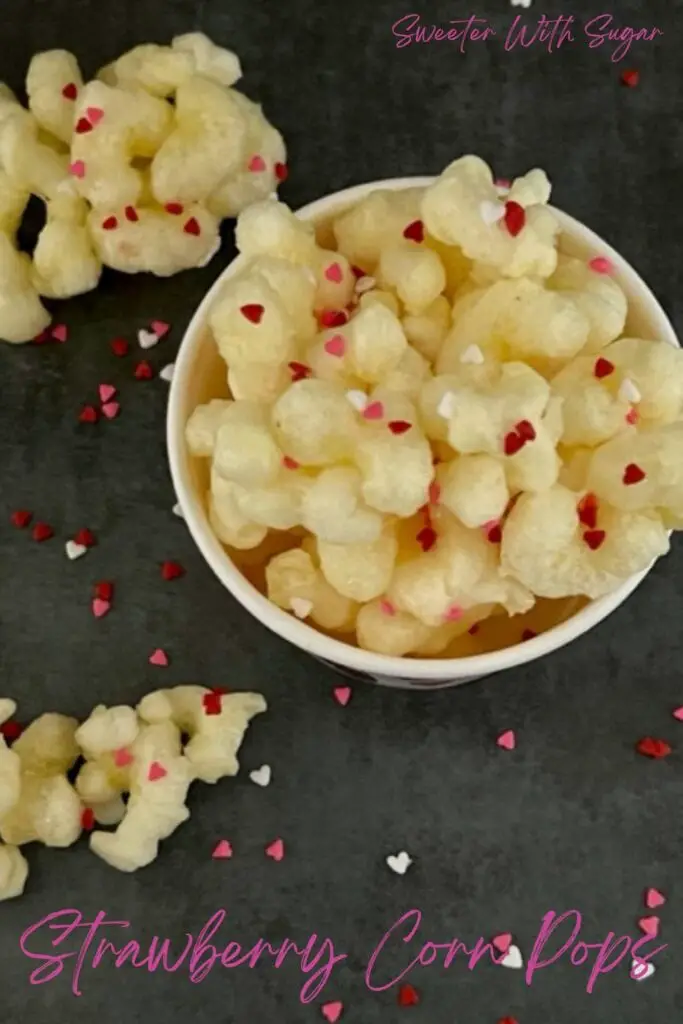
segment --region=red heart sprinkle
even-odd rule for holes
[[[598,511],[598,500],[595,494],[589,492],[577,503],[577,510],[579,522],[590,529],[594,529],[597,525]]]
[[[250,160],[247,166],[250,172],[262,172],[266,170],[266,164],[263,158],[259,155],[254,155]]]
[[[596,361],[594,367],[594,375],[598,380],[608,376],[614,372],[615,368],[613,363],[604,357],[599,357]]]
[[[645,737],[636,744],[637,753],[655,759],[662,759],[668,756],[672,753],[672,747],[665,741],[650,737]]]
[[[35,541],[40,542],[47,540],[53,537],[54,531],[49,524],[42,522],[37,522],[33,528],[32,532],[32,536]]]
[[[279,182],[283,182],[287,180],[289,172],[287,164],[282,162],[275,162],[274,169],[276,178]]]
[[[144,380],[152,379],[154,372],[149,363],[143,360],[136,365],[134,372],[135,379]]]
[[[157,761],[153,761],[149,767],[147,777],[150,782],[158,781],[167,776],[168,772],[161,763]]]
[[[122,768],[131,764],[135,759],[128,748],[123,747],[118,749],[113,752],[113,760],[116,767]]]
[[[437,532],[430,526],[424,526],[415,537],[422,550],[425,553],[431,550],[435,545],[437,541]]]
[[[622,479],[622,483],[626,486],[633,485],[643,481],[646,477],[646,473],[641,467],[634,463],[631,463],[626,466]]]
[[[517,1019],[510,1017],[506,1017],[499,1020],[496,1024],[518,1024]]]
[[[131,222],[135,222],[139,221],[139,217],[135,207],[131,206],[126,206],[124,211],[126,219]]]
[[[623,72],[620,77],[622,84],[631,88],[635,87],[639,84],[640,76],[640,72],[635,69],[630,69]]]
[[[534,441],[537,435],[533,424],[527,420],[523,420],[516,424],[515,429],[519,436],[525,441]]]
[[[478,633],[479,629],[479,625],[480,624],[476,623],[468,629],[468,633],[471,635],[475,635]]]
[[[14,526],[18,528],[25,528],[31,522],[32,516],[32,512],[25,510],[17,510],[11,514],[11,521]]]
[[[251,303],[242,306],[240,309],[241,314],[250,322],[254,324],[260,324],[265,311],[263,305],[255,303]]]
[[[93,810],[88,807],[83,809],[81,816],[81,826],[83,830],[90,831],[95,827],[95,818]]]
[[[599,549],[603,543],[606,537],[606,531],[595,529],[586,531],[583,535],[583,539],[590,550],[595,551]]]
[[[522,642],[529,641],[539,635],[536,631],[527,628],[523,630],[521,638]]]
[[[518,203],[513,201],[508,201],[505,205],[505,210],[503,220],[509,234],[513,237],[518,236],[525,226],[526,220],[526,213],[524,207]]]
[[[112,215],[107,218],[103,221],[101,226],[103,230],[107,230],[107,231],[116,229],[118,226],[118,221],[116,217]]]
[[[115,338],[110,343],[113,353],[118,357],[123,357],[129,352],[129,344],[124,338]]]
[[[633,406],[625,416],[625,421],[630,425],[637,425],[640,419],[639,411]]]
[[[96,545],[97,541],[95,536],[88,528],[81,528],[74,538],[76,543],[86,547],[90,547]]]
[[[294,459],[287,455],[284,455],[282,459],[282,465],[287,469],[291,470],[295,470],[299,468],[300,464]]]
[[[339,327],[345,325],[348,321],[348,316],[346,312],[342,310],[334,310],[330,311],[324,311],[319,316],[319,321],[322,326],[327,327]]]
[[[169,581],[180,577],[184,575],[185,571],[182,565],[173,561],[164,561],[161,567],[161,575],[164,580]]]
[[[16,721],[11,720],[3,723],[0,727],[0,733],[8,744],[18,739],[24,730],[24,726]]]
[[[38,334],[33,340],[33,344],[44,344],[50,341],[52,338],[51,332],[49,328],[47,328]]]
[[[189,235],[198,236],[201,234],[201,230],[200,225],[196,218],[192,217],[183,225],[183,231]]]
[[[67,342],[68,334],[68,327],[64,324],[55,324],[50,330],[51,337],[56,341],[63,343]]]
[[[215,692],[211,692],[203,695],[202,702],[205,714],[208,716],[220,715],[222,708],[222,698],[221,694]]]
[[[396,435],[400,435],[405,433],[412,428],[412,424],[406,421],[397,420],[388,422],[388,427],[391,432]]]
[[[425,233],[424,230],[424,224],[421,219],[417,219],[409,224],[403,231],[403,237],[409,240],[415,241],[417,243],[423,242]]]
[[[112,600],[114,589],[113,583],[109,581],[100,581],[95,583],[94,589],[96,598],[108,602]]]
[[[65,99],[74,101],[78,95],[78,89],[75,83],[71,82],[62,87],[62,95]]]
[[[522,450],[526,440],[515,431],[511,431],[504,437],[504,451],[507,456],[511,456]]]
[[[417,990],[410,984],[404,984],[399,988],[397,996],[397,1004],[402,1007],[414,1006],[418,1004],[420,1000]]]
[[[487,539],[490,543],[495,544],[500,544],[502,541],[502,529],[500,524],[494,524],[487,532]]]
[[[96,423],[99,417],[99,412],[94,406],[86,405],[82,409],[79,415],[79,422],[84,423]]]
[[[180,215],[183,213],[184,209],[183,205],[177,202],[170,202],[164,205],[164,209],[171,215]]]
[[[292,381],[295,382],[309,377],[313,374],[311,368],[305,364],[294,361],[287,364],[290,371]]]
[[[77,122],[74,129],[77,134],[84,134],[93,131],[93,126],[87,118],[81,117]]]

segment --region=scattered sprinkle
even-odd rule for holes
[[[603,357],[599,357],[594,364],[594,376],[598,379],[602,379],[612,374],[615,369],[614,364],[609,360]]]
[[[496,1024],[518,1024],[518,1021],[514,1018],[510,1017],[506,1017],[499,1020]]]
[[[272,769],[268,764],[264,764],[258,769],[251,771],[249,775],[250,780],[260,787],[265,788],[270,784],[272,776]]]
[[[532,423],[527,420],[522,420],[517,423],[515,427],[518,434],[525,442],[529,441],[530,442],[536,440],[536,431]]]
[[[65,99],[73,101],[77,98],[78,94],[78,89],[75,83],[71,82],[65,85],[62,89],[62,95]]]
[[[472,344],[464,350],[460,357],[460,364],[482,365],[486,359],[481,348],[477,344]]]
[[[382,614],[391,617],[395,616],[396,610],[393,604],[389,600],[385,599],[381,599],[379,605],[380,610]]]
[[[94,588],[96,597],[104,601],[111,601],[114,593],[114,586],[112,582],[108,581],[97,581]]]
[[[274,166],[275,175],[277,180],[281,183],[287,180],[289,173],[288,167],[286,163],[282,162],[276,162]]]
[[[38,521],[33,527],[32,534],[33,539],[37,542],[42,542],[48,540],[54,536],[54,530],[48,523]]]
[[[132,763],[134,759],[133,755],[127,747],[117,749],[113,753],[113,759],[115,766],[121,768],[126,767]]]
[[[413,863],[412,859],[406,851],[402,851],[395,855],[393,854],[386,857],[386,862],[389,868],[395,873],[399,875],[404,875],[408,869]]]
[[[389,421],[388,426],[389,430],[395,435],[400,435],[405,433],[411,429],[412,424],[406,421],[397,420],[399,421]]]
[[[525,439],[514,430],[505,435],[503,448],[506,456],[512,456],[519,452],[524,447]]]
[[[166,382],[169,383],[172,381],[174,375],[175,367],[175,363],[169,363],[164,366],[159,372],[159,377]]]
[[[104,220],[101,225],[102,229],[108,231],[116,229],[118,226],[118,221],[115,216],[111,215]]]
[[[96,546],[97,540],[92,531],[87,528],[81,528],[74,537],[76,543],[89,547]]]
[[[95,127],[104,117],[104,109],[97,107],[86,107],[86,115],[91,124]]]
[[[288,367],[291,376],[292,382],[297,382],[301,380],[306,379],[312,376],[312,369],[307,365],[297,361],[288,362]]]
[[[172,215],[176,216],[180,215],[184,212],[184,208],[182,204],[177,202],[170,202],[163,205],[166,212]]]
[[[505,205],[498,202],[483,201],[480,205],[479,209],[481,218],[484,223],[490,226],[502,220],[505,215]]]
[[[105,403],[107,402],[116,395],[117,389],[113,386],[109,384],[100,384],[98,390],[99,397],[101,402]]]
[[[597,496],[591,492],[587,492],[577,505],[577,511],[579,522],[593,531],[597,526],[599,502]]]
[[[309,600],[298,597],[293,597],[290,601],[290,607],[296,617],[302,620],[308,617],[313,609],[313,603]]]
[[[200,224],[195,217],[191,217],[183,226],[184,233],[194,236],[199,236],[201,232]]]
[[[454,393],[448,390],[442,397],[437,407],[437,413],[442,419],[450,420],[455,410],[456,404],[456,397]]]
[[[479,629],[479,625],[480,624],[476,623],[468,629],[468,633],[471,635],[475,635],[478,633]]]
[[[508,951],[512,943],[512,935],[509,933],[502,933],[493,937],[491,941],[494,948],[499,952],[506,954]]]
[[[93,126],[86,117],[80,117],[77,122],[74,129],[76,134],[83,134],[91,132],[93,128]]]
[[[5,740],[9,744],[15,741],[24,732],[24,726],[15,720],[10,720],[0,724],[0,734]]]
[[[169,581],[181,577],[185,574],[185,570],[180,563],[173,561],[163,561],[161,568],[161,575],[164,580]]]
[[[158,648],[153,651],[148,660],[150,664],[161,667],[165,667],[168,666],[169,662],[168,656],[164,650]]]
[[[672,747],[665,741],[650,737],[643,737],[636,745],[637,752],[644,756],[654,759],[664,759],[672,753]]]
[[[33,513],[28,510],[21,509],[13,512],[10,518],[13,525],[20,529],[26,528],[31,523]]]
[[[86,806],[81,813],[81,826],[84,831],[92,831],[95,825],[95,816],[93,810]]]
[[[502,526],[500,520],[490,520],[482,525],[482,529],[486,538],[490,543],[499,544],[502,542]]]
[[[217,716],[221,714],[222,708],[222,694],[217,691],[211,691],[204,694],[202,698],[202,704],[204,712],[207,716]]]
[[[143,350],[147,350],[157,345],[161,337],[153,330],[142,329],[138,331],[138,343]]]
[[[638,922],[638,926],[644,934],[650,937],[657,937],[659,933],[660,921],[659,917],[655,915],[641,918]]]
[[[622,479],[622,483],[626,486],[631,486],[643,481],[646,477],[646,473],[641,467],[634,463],[631,463],[626,466]]]
[[[66,554],[69,560],[75,560],[86,554],[87,550],[87,546],[80,544],[74,540],[67,540],[65,547]]]
[[[410,984],[404,984],[398,989],[397,998],[397,1002],[399,1006],[404,1007],[414,1006],[418,1004],[420,1000],[419,992]]]
[[[675,709],[672,713],[673,717],[680,721],[683,721],[683,706],[682,706]]]
[[[516,736],[513,730],[507,730],[498,736],[496,743],[499,748],[511,751],[515,749],[516,745]]]
[[[632,962],[630,974],[631,979],[639,982],[646,980],[654,974],[656,969],[655,965],[651,962],[647,962],[639,959],[634,959]]]
[[[116,338],[111,341],[110,346],[114,355],[120,358],[126,356],[129,350],[129,345],[126,339],[120,338]]]
[[[595,257],[589,261],[588,265],[590,269],[596,273],[605,275],[613,273],[614,269],[614,266],[610,259],[603,257]]]
[[[134,206],[129,205],[125,207],[124,214],[127,220],[134,223],[139,221],[139,216]]]
[[[69,171],[72,176],[78,179],[82,179],[85,177],[86,167],[84,160],[76,160],[69,165]]]
[[[287,455],[282,456],[282,463],[283,467],[289,470],[296,470],[300,468],[298,461]]]
[[[249,161],[248,166],[248,170],[252,172],[262,172],[266,170],[266,164],[262,156],[258,155],[254,155]]]
[[[233,849],[229,841],[225,839],[221,839],[216,845],[212,853],[212,859],[230,859],[233,855]]]
[[[510,945],[509,949],[504,958],[500,961],[500,965],[509,969],[517,970],[523,968],[523,959],[520,949],[515,945]]]
[[[524,207],[513,201],[509,201],[505,203],[504,222],[508,232],[513,237],[518,236],[524,228],[526,221],[526,213]]]
[[[184,514],[180,503],[176,502],[172,508],[172,513],[179,518],[184,519]]]
[[[322,1015],[329,1024],[335,1024],[341,1017],[343,1010],[343,1003],[339,1001],[335,1001],[323,1005],[321,1008]]]
[[[99,597],[95,597],[92,602],[92,611],[95,618],[101,618],[109,612],[111,606],[110,601]]]
[[[150,325],[151,329],[159,339],[163,338],[171,329],[171,325],[167,322],[159,320],[152,320]]]
[[[425,526],[420,530],[416,536],[416,539],[421,548],[424,553],[429,552],[435,545],[437,541],[437,534],[433,527],[429,526]]]
[[[375,421],[381,419],[384,414],[384,407],[382,402],[378,401],[372,401],[364,407],[362,414],[364,419],[371,421]]]
[[[352,695],[352,689],[348,686],[335,687],[333,691],[333,696],[335,700],[340,706],[345,707],[348,705]]]
[[[160,780],[167,776],[168,772],[161,763],[157,761],[153,761],[149,767],[147,778],[151,782],[159,781]]]
[[[266,856],[277,862],[279,862],[283,860],[285,853],[284,841],[279,838],[266,847],[265,852]]]
[[[153,378],[154,372],[151,366],[147,361],[143,360],[138,363],[135,368],[134,373],[135,378],[139,380],[148,380]]]
[[[249,303],[240,307],[240,312],[243,316],[246,319],[253,324],[260,324],[265,311],[263,305],[256,303]]]
[[[539,633],[529,628],[527,628],[522,631],[521,640],[523,642],[527,642],[537,637]]]
[[[109,402],[102,405],[102,412],[105,417],[110,420],[115,418],[118,414],[120,410],[120,404],[117,402]]]
[[[464,616],[464,610],[459,604],[454,604],[448,608],[444,616],[444,621],[451,622],[459,621]]]
[[[637,86],[640,80],[640,71],[635,69],[628,69],[621,73],[620,79],[623,85],[630,88],[638,87]]]
[[[324,349],[328,354],[338,358],[344,357],[346,345],[343,335],[335,334],[324,343]]]
[[[362,412],[365,408],[367,404],[367,395],[363,392],[359,390],[353,390],[353,389],[346,392],[346,397],[349,402],[358,412]]]
[[[584,532],[583,536],[583,540],[589,548],[590,550],[595,551],[601,547],[606,538],[606,532],[603,530],[595,529]]]
[[[50,330],[51,336],[56,342],[65,343],[68,338],[68,327],[64,324],[55,324]]]
[[[99,417],[99,412],[93,405],[85,405],[80,411],[78,419],[80,423],[94,423],[98,421]]]
[[[409,224],[403,231],[403,237],[418,243],[422,243],[425,235],[423,220],[417,219]]]
[[[338,262],[334,262],[327,267],[324,273],[325,278],[332,283],[341,283],[343,276],[343,271],[341,266]]]
[[[625,378],[619,387],[618,396],[621,400],[626,401],[632,404],[640,403],[642,396],[639,390],[633,381],[628,378]]]
[[[638,410],[634,408],[631,408],[625,417],[625,421],[630,425],[635,425],[639,422],[640,418]]]
[[[348,322],[348,314],[343,310],[330,310],[326,311],[323,311],[319,316],[320,325],[326,328],[333,328],[343,326]]]
[[[645,895],[645,905],[650,909],[655,909],[665,904],[666,900],[665,896],[658,890],[654,888],[647,888]]]

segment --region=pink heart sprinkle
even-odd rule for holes
[[[339,1001],[335,1001],[322,1006],[321,1011],[324,1018],[331,1024],[335,1024],[340,1019],[343,1009],[343,1003]]]
[[[642,918],[637,922],[640,928],[648,937],[656,937],[658,934],[660,921],[658,917],[653,915],[653,916]]]
[[[512,942],[512,935],[509,933],[502,933],[492,938],[492,944],[496,950],[504,954],[507,953]]]
[[[588,265],[590,269],[599,274],[611,274],[614,270],[614,266],[608,258],[604,257],[596,257],[590,261]]]
[[[115,418],[119,412],[120,406],[118,402],[110,402],[102,404],[102,412],[105,417],[109,419]]]
[[[120,768],[125,767],[132,763],[134,759],[130,751],[125,747],[114,751],[113,758],[115,766]]]
[[[637,425],[640,417],[637,408],[632,408],[626,415],[625,418],[626,422],[630,425]]]
[[[340,358],[344,356],[346,345],[345,339],[340,335],[335,335],[324,343],[324,348],[327,353],[333,356]]]
[[[69,171],[71,175],[79,179],[83,179],[85,177],[86,167],[84,160],[77,160],[69,165]]]
[[[88,107],[86,110],[86,115],[88,119],[93,126],[97,125],[104,117],[104,110],[97,107]]]
[[[646,890],[645,901],[646,906],[650,909],[655,909],[665,904],[666,899],[660,891],[654,888],[650,888]]]
[[[115,396],[117,389],[113,386],[109,384],[99,384],[99,395],[101,403],[105,403]]]
[[[498,737],[496,741],[498,747],[510,751],[515,749],[516,745],[516,739],[514,731],[511,730],[507,730]]]
[[[110,602],[99,598],[95,598],[92,603],[92,610],[95,617],[98,618],[102,617],[107,614],[111,606]]]
[[[680,721],[683,721],[683,705],[673,711],[673,717]]]
[[[63,343],[67,342],[68,332],[66,325],[62,324],[57,324],[51,330],[51,335],[54,340]]]
[[[461,619],[464,615],[464,611],[462,607],[456,604],[449,607],[444,616],[445,621],[453,622]]]
[[[248,164],[248,170],[254,172],[263,172],[266,168],[266,164],[263,158],[259,155],[254,155],[251,159]]]
[[[150,325],[151,329],[158,338],[161,338],[169,332],[171,324],[158,320],[153,320]]]
[[[157,649],[149,656],[149,663],[153,665],[164,667],[168,666],[169,663],[167,655],[163,649]]]
[[[341,283],[343,276],[343,272],[339,263],[335,262],[327,267],[325,271],[325,276],[328,281],[335,283]]]
[[[382,418],[384,414],[384,409],[383,404],[379,401],[373,401],[366,406],[362,413],[363,417],[367,420],[378,420]]]
[[[150,765],[148,772],[148,779],[151,783],[157,781],[163,778],[168,774],[166,769],[158,761],[154,761]]]
[[[396,609],[390,601],[384,599],[380,601],[380,611],[385,615],[392,617],[396,615]]]
[[[269,857],[277,862],[283,861],[285,851],[282,839],[278,838],[266,848],[265,853]]]
[[[233,853],[232,847],[229,841],[224,839],[219,841],[213,851],[212,856],[213,859],[228,859],[232,857]]]
[[[346,707],[352,695],[352,689],[346,685],[342,687],[336,687],[333,691],[334,698],[339,705],[343,707]]]

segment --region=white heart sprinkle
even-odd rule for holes
[[[375,288],[377,284],[376,279],[367,275],[358,279],[355,285],[355,290],[357,295],[361,295]]]
[[[513,7],[518,6],[525,8],[530,8],[532,0],[511,0],[511,4]]]
[[[142,329],[138,333],[138,341],[141,348],[145,350],[154,347],[160,340],[155,332]]]
[[[349,390],[346,394],[346,398],[357,411],[362,412],[366,407],[368,400],[367,395],[363,392],[359,390]]]
[[[66,555],[71,561],[79,558],[85,554],[87,550],[86,546],[80,544],[73,540],[68,540],[65,545]]]
[[[437,408],[437,413],[442,419],[450,420],[456,406],[456,397],[454,393],[449,391],[442,396]]]
[[[482,220],[488,225],[492,225],[500,221],[505,216],[505,209],[504,204],[487,201],[483,201],[480,205],[479,209]]]
[[[290,606],[296,617],[300,619],[304,619],[309,615],[313,608],[313,604],[311,601],[301,598],[293,597],[290,601]]]
[[[182,509],[179,503],[176,503],[172,508],[172,513],[178,517],[184,519],[184,514]]]
[[[250,772],[249,777],[255,784],[261,787],[267,787],[270,783],[272,775],[271,767],[267,764],[263,764],[259,769]]]
[[[169,363],[162,368],[159,372],[159,377],[165,381],[170,382],[173,378],[175,367],[175,363]]]
[[[628,378],[625,378],[619,387],[618,396],[621,400],[634,404],[636,404],[641,401],[642,395],[633,381]]]
[[[386,862],[390,869],[397,874],[404,875],[413,862],[411,857],[404,850],[395,855],[387,855]]]
[[[501,966],[511,969],[521,969],[523,965],[523,959],[520,949],[514,945],[510,945],[507,953],[504,958],[499,962]]]
[[[479,346],[474,344],[466,348],[460,357],[460,362],[464,364],[482,365],[485,360],[484,354]]]
[[[635,959],[632,961],[630,975],[632,980],[639,981],[647,980],[650,977],[655,973],[656,969],[655,965],[651,962],[650,962]]]

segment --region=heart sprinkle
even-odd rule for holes
[[[81,826],[84,831],[91,831],[95,825],[95,816],[93,810],[86,806],[81,813]]]
[[[399,875],[404,875],[413,862],[412,859],[406,851],[402,851],[395,855],[390,855],[386,857],[386,862],[389,868],[395,873]]]
[[[14,526],[20,529],[26,528],[30,523],[32,519],[32,513],[27,510],[15,510],[11,516],[11,521]]]
[[[630,976],[632,980],[640,981],[647,980],[656,970],[654,963],[644,961],[639,959],[633,959],[631,967]]]
[[[68,334],[68,330],[65,324],[56,324],[51,329],[51,337],[56,341],[63,343],[67,342]]]
[[[157,345],[160,339],[156,332],[144,329],[140,329],[137,336],[139,345],[143,350],[147,350]]]
[[[125,206],[124,214],[127,220],[134,223],[139,221],[139,216],[134,206]]]
[[[78,94],[78,89],[75,83],[71,82],[65,85],[62,89],[61,94],[65,99],[73,101],[77,98]]]
[[[447,391],[442,397],[437,407],[437,414],[444,419],[450,420],[455,410],[456,404],[456,397],[453,392]]]
[[[397,995],[397,1002],[399,1006],[404,1007],[414,1006],[418,1004],[420,1000],[418,991],[411,984],[404,984],[399,989]]]
[[[523,960],[521,952],[518,947],[514,945],[510,945],[509,949],[504,958],[500,961],[500,965],[509,969],[521,969],[523,965]]]
[[[682,706],[675,709],[672,713],[673,717],[680,721],[683,721],[683,706]]]
[[[174,515],[184,520],[184,514],[180,503],[175,503],[171,510]]]
[[[409,224],[403,231],[403,237],[418,243],[422,243],[425,235],[423,220],[417,219]]]
[[[533,424],[527,420],[522,420],[516,424],[515,429],[518,435],[526,442],[530,442],[535,440],[537,435]]]
[[[514,750],[516,746],[516,737],[513,730],[507,730],[498,736],[496,743],[498,747],[510,751]]]
[[[505,215],[505,205],[501,203],[497,203],[488,201],[484,201],[480,205],[479,209],[481,218],[484,223],[490,226],[502,220]]]
[[[95,584],[95,596],[99,599],[108,602],[112,600],[114,589],[113,583],[109,581],[100,581]]]
[[[396,615],[396,610],[394,606],[391,602],[386,599],[381,599],[379,605],[379,607],[382,614],[392,617]]]
[[[334,262],[327,267],[324,273],[325,278],[332,283],[341,283],[343,276],[342,266],[338,262]]]
[[[363,418],[370,421],[375,421],[381,419],[384,414],[384,405],[379,401],[374,401],[365,406],[362,413]]]
[[[613,273],[614,270],[614,266],[608,258],[604,257],[597,257],[590,260],[588,264],[589,268],[596,273],[606,275]]]
[[[101,225],[102,229],[107,231],[116,229],[118,226],[118,221],[116,217],[112,215],[107,218],[103,221]]]
[[[169,664],[168,656],[163,649],[155,649],[149,657],[149,663],[156,666],[165,667]]]
[[[100,384],[98,391],[100,401],[104,403],[115,396],[117,389],[113,386],[109,384]]]
[[[518,236],[524,228],[526,221],[526,213],[524,207],[513,201],[509,201],[505,203],[504,222],[508,232],[512,237]]]
[[[345,707],[348,705],[352,695],[352,689],[347,686],[334,687],[333,696],[335,700],[340,706]]]
[[[594,375],[597,379],[602,379],[610,375],[614,372],[615,368],[613,363],[604,357],[599,357],[595,362],[593,371]]]
[[[163,205],[165,210],[165,211],[174,216],[179,216],[184,212],[184,208],[182,204],[177,202],[170,202]]]
[[[308,617],[308,616],[313,609],[313,603],[309,600],[298,597],[292,597],[290,600],[290,607],[296,617],[302,620]]]
[[[97,409],[90,405],[84,406],[79,414],[79,422],[84,423],[95,423],[99,418],[99,413]]]
[[[83,160],[77,160],[69,165],[69,171],[72,176],[78,179],[84,179],[86,171],[86,166]]]
[[[183,229],[184,233],[194,236],[199,236],[201,232],[200,224],[195,217],[192,217],[184,224]]]
[[[672,747],[665,741],[650,737],[643,737],[636,745],[637,752],[644,756],[654,759],[662,759],[668,756],[672,753]]]
[[[405,433],[411,429],[412,424],[406,421],[397,420],[399,421],[389,421],[388,426],[389,430],[395,435],[400,435]]]
[[[464,615],[464,610],[460,605],[454,604],[448,608],[444,615],[444,621],[451,622],[459,621]]]
[[[271,767],[267,764],[263,764],[259,769],[251,771],[249,775],[250,780],[260,787],[265,788],[271,783],[272,773]]]
[[[331,310],[322,312],[319,316],[320,325],[326,328],[334,328],[344,326],[348,321],[348,314],[343,310]]]
[[[126,356],[129,350],[129,344],[124,338],[116,338],[111,341],[110,346],[114,355],[120,358]]]
[[[104,117],[104,110],[98,107],[87,107],[85,112],[88,119],[93,126],[96,126]]]
[[[346,392],[347,401],[359,412],[362,412],[365,408],[367,404],[367,397],[365,393],[359,390],[350,390]]]
[[[92,602],[92,611],[95,618],[101,618],[109,612],[111,606],[109,601],[98,597],[95,597]]]
[[[91,132],[93,129],[93,125],[84,117],[80,117],[77,122],[74,130],[76,134],[83,134]]]
[[[653,938],[658,936],[659,932],[660,921],[659,917],[654,915],[642,918],[638,921],[638,925],[645,935]]]
[[[262,156],[258,155],[254,155],[250,160],[248,164],[248,170],[252,172],[262,172],[266,170],[266,164]]]
[[[626,486],[631,486],[643,481],[646,477],[645,471],[635,463],[631,463],[626,466],[622,479],[622,483]]]
[[[17,721],[10,720],[2,723],[0,726],[0,734],[8,744],[16,740],[24,732],[24,727]]]
[[[336,334],[324,343],[324,349],[328,354],[338,358],[344,357],[346,346],[345,339],[340,334]]]
[[[277,180],[282,183],[287,180],[289,173],[288,167],[286,163],[282,162],[276,162],[274,166],[275,175]]]
[[[87,528],[81,528],[74,537],[76,543],[89,547],[95,546],[97,542],[95,535]]]
[[[210,717],[220,715],[222,711],[222,693],[212,691],[211,692],[204,694],[202,698],[202,705],[205,714]]]
[[[640,78],[640,72],[635,69],[625,70],[621,75],[620,79],[623,85],[630,88],[634,88],[639,84]]]
[[[495,949],[503,954],[507,954],[512,942],[512,935],[509,933],[502,933],[492,938],[492,944]]]
[[[630,425],[635,425],[639,422],[640,416],[638,410],[634,408],[631,408],[625,417],[625,421]]]
[[[216,845],[212,853],[212,859],[230,859],[233,854],[233,850],[229,841],[222,839]]]
[[[525,441],[517,432],[511,431],[504,437],[504,451],[506,456],[512,456],[519,452],[524,447]]]
[[[645,905],[650,909],[655,909],[665,904],[666,899],[663,894],[656,889],[652,888],[647,888],[645,895]]]
[[[493,523],[485,524],[484,527],[486,537],[489,543],[496,544],[500,544],[502,541],[502,526],[500,522],[491,522]]]
[[[293,361],[287,364],[290,371],[292,382],[296,382],[308,378],[312,376],[312,371],[310,367],[297,361]]]
[[[73,540],[67,540],[65,547],[66,555],[71,560],[75,560],[83,556],[87,551],[87,546],[80,544]]]
[[[278,838],[265,848],[265,855],[277,862],[281,862],[283,860],[285,853],[284,843],[282,839]]]
[[[335,1024],[339,1021],[343,1011],[343,1003],[339,1001],[335,1001],[323,1005],[321,1008],[322,1015],[329,1024]]]
[[[283,455],[282,459],[282,463],[283,467],[289,470],[296,470],[300,468],[300,464],[296,460],[291,457],[287,455]]]
[[[164,580],[169,581],[180,577],[184,575],[185,571],[183,567],[180,563],[173,561],[163,561],[161,568],[161,575]]]
[[[599,549],[605,541],[606,533],[604,530],[595,529],[586,531],[583,535],[583,540],[589,548],[590,550],[595,551]]]
[[[168,775],[167,771],[159,761],[153,761],[149,767],[147,778],[151,782],[159,781]]]
[[[143,360],[138,363],[135,368],[134,373],[135,378],[139,380],[147,380],[152,379],[154,372],[149,363]]]
[[[628,378],[625,378],[619,387],[618,396],[621,400],[633,404],[640,403],[642,396],[639,390],[633,381]]]
[[[113,752],[113,759],[115,766],[121,768],[126,767],[132,763],[134,759],[133,755],[128,748],[124,747],[118,749]]]
[[[152,320],[150,326],[152,331],[156,334],[159,339],[164,337],[171,329],[171,325],[167,322],[159,320]]]
[[[591,530],[595,529],[597,525],[599,503],[596,495],[589,491],[577,504],[577,511],[579,522]]]
[[[415,537],[422,550],[425,553],[429,552],[436,544],[437,540],[437,534],[433,527],[429,526],[424,526]]]
[[[159,377],[166,382],[169,383],[172,381],[174,375],[175,367],[175,363],[169,363],[164,366],[159,372]]]
[[[525,628],[522,633],[521,638],[521,642],[527,642],[537,637],[538,633],[531,629]]]
[[[44,522],[38,522],[33,526],[32,535],[33,539],[37,542],[42,542],[48,540],[53,537],[54,531],[50,525]]]
[[[485,359],[484,353],[478,345],[474,344],[467,347],[461,355],[460,358],[460,363],[465,364],[480,365],[484,363]]]

